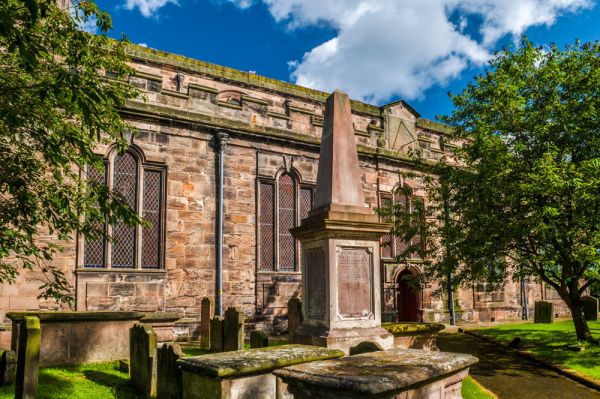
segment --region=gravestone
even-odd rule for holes
[[[209,348],[211,352],[223,352],[224,348],[224,318],[221,316],[216,316],[210,320],[210,348]]]
[[[243,349],[244,341],[244,314],[240,307],[230,307],[225,311],[224,330],[224,340],[223,351],[234,351]]]
[[[368,341],[364,341],[355,346],[350,348],[349,353],[350,356],[352,356],[360,354],[373,352],[382,351],[384,350],[380,345],[374,342]]]
[[[589,296],[585,296],[581,298],[583,305],[583,311],[585,320],[590,321],[598,321],[598,299],[594,297]]]
[[[535,302],[534,319],[534,323],[552,323],[554,319],[553,305],[554,304],[550,302],[540,301]]]
[[[130,330],[130,376],[133,387],[146,396],[152,398],[156,398],[156,377],[157,373],[156,352],[156,343],[157,337],[151,326],[137,322]]]
[[[298,297],[292,297],[288,302],[288,335],[290,342],[295,331],[299,328],[302,323],[303,319],[302,312],[302,303]]]
[[[183,389],[182,372],[176,362],[185,355],[178,344],[172,344],[164,344],[157,348],[157,397],[161,399],[183,399]]]
[[[19,323],[19,336],[17,354],[17,362],[15,394],[15,399],[36,398],[38,378],[41,341],[41,331],[39,318],[34,316],[26,316],[23,321]]]
[[[251,349],[258,348],[268,347],[269,345],[269,339],[267,335],[263,332],[258,330],[255,330],[250,333],[250,345]]]
[[[9,385],[13,383],[15,379],[17,363],[16,353],[12,350],[2,351],[0,358],[0,387]]]
[[[363,191],[362,173],[359,162],[349,97],[337,89],[326,101],[314,204],[307,218],[303,219],[300,226],[289,230],[301,243],[303,264],[302,269],[302,323],[291,335],[291,342],[340,349],[348,353],[350,348],[364,341],[373,341],[385,349],[391,349],[394,343],[392,335],[381,327],[380,240],[384,234],[389,234],[390,226],[385,223],[380,223],[379,218],[366,202]]]
[[[200,322],[201,338],[201,347],[204,349],[208,349],[210,346],[210,322],[213,317],[214,308],[212,298],[204,297],[201,303],[201,318]]]

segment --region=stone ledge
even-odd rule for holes
[[[144,313],[128,311],[58,311],[54,312],[48,311],[28,311],[24,312],[10,312],[5,315],[13,321],[23,321],[26,316],[37,316],[41,322],[71,322],[94,321],[111,321],[134,320],[140,320],[144,315]]]
[[[135,274],[139,273],[140,274],[166,274],[166,270],[162,269],[136,269],[102,268],[79,268],[74,271],[78,274],[95,273],[118,273]]]
[[[210,93],[217,94],[219,93],[219,89],[195,83],[189,83],[188,86],[188,93],[190,89],[202,91]]]
[[[400,322],[398,323],[382,323],[382,327],[395,336],[416,335],[421,334],[436,333],[444,329],[446,327],[440,323],[417,323],[419,322],[412,323],[408,322],[404,323]]]
[[[181,368],[185,371],[203,374],[215,378],[228,378],[269,372],[280,368],[308,362],[338,358],[344,356],[343,351],[305,345],[284,345],[284,346],[255,349],[243,351],[226,352],[185,358],[178,361]]]
[[[153,312],[149,313],[144,313],[142,319],[141,317],[140,322],[145,323],[157,323],[174,322],[180,319],[182,317],[178,313],[172,312]]]

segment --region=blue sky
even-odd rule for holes
[[[400,99],[407,101],[423,116],[432,119],[451,112],[452,105],[447,96],[448,91],[458,92],[477,74],[482,72],[490,56],[503,46],[512,44],[523,32],[535,43],[543,45],[553,42],[561,46],[577,39],[584,41],[600,40],[600,7],[593,0],[97,0],[98,5],[113,16],[114,31],[110,35],[117,37],[124,33],[135,43],[143,43],[150,47],[199,59],[326,91],[339,88],[349,93],[353,98],[380,105]]]

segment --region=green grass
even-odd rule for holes
[[[141,399],[142,395],[137,394],[129,385],[129,378],[127,374],[118,371],[116,362],[92,364],[84,366],[69,368],[41,368],[38,389],[37,399]],[[492,399],[495,397],[490,395],[475,381],[470,376],[463,382],[462,391],[463,399]],[[0,388],[0,399],[14,399],[14,385],[8,387]]]
[[[476,381],[470,376],[469,376],[463,381],[461,393],[462,392],[463,399],[494,399],[497,397],[492,394],[484,388]]]
[[[134,399],[143,398],[129,384],[129,375],[119,371],[117,362],[91,364],[77,367],[51,368],[40,368],[37,399]],[[8,387],[0,388],[0,399],[14,399],[14,384]]]
[[[477,332],[505,343],[509,342],[516,337],[520,337],[522,341],[522,348],[552,363],[565,367],[600,380],[600,346],[585,345],[585,352],[574,352],[567,349],[567,347],[578,343],[572,321],[568,320],[545,324],[521,323],[500,325],[492,328],[478,329]],[[592,335],[596,338],[600,338],[600,321],[588,322]]]

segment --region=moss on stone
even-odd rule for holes
[[[432,121],[428,119],[423,118],[419,118],[416,122],[416,126],[425,129],[433,131],[447,135],[453,134],[454,130],[452,127],[438,122]]]
[[[316,101],[324,103],[329,94],[324,92],[308,88],[266,77],[256,74],[214,64],[167,52],[140,46],[133,44],[129,44],[128,53],[132,58],[136,58],[147,61],[151,61],[161,65],[165,64],[188,70],[202,74],[213,76],[224,80],[228,80],[299,97],[304,99]],[[374,105],[368,104],[355,100],[351,100],[351,107],[356,112],[376,116],[380,116],[381,112],[380,108]]]
[[[284,345],[275,347],[260,348],[243,351],[225,352],[186,358],[178,361],[184,371],[197,372],[215,378],[229,378],[247,375],[269,372],[276,369],[308,362],[338,358],[344,356],[344,352],[334,349],[303,345]]]
[[[437,333],[445,328],[443,324],[437,323],[427,323],[408,322],[404,323],[382,323],[382,327],[392,334],[396,336],[414,335],[423,334]]]
[[[131,320],[138,320],[143,317],[143,313],[138,312],[118,311],[30,311],[26,312],[10,312],[5,315],[13,321],[22,321],[31,316],[38,317],[41,322],[90,321],[108,321]]]

